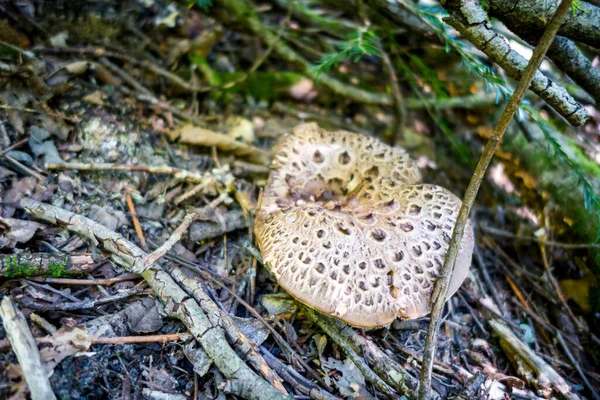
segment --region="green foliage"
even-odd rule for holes
[[[5,276],[8,278],[12,278],[23,277],[28,278],[34,275],[38,268],[31,263],[23,261],[19,262],[18,257],[8,257],[5,262],[5,269],[6,267]]]
[[[451,144],[453,149],[457,154],[457,158],[471,167],[474,166],[473,158],[469,147],[457,140],[447,123],[438,115],[437,111],[430,106],[426,106],[425,108],[431,118]],[[408,80],[413,90],[422,101],[423,99],[423,94],[422,94],[417,81],[417,77],[411,68],[399,58],[397,58],[398,64],[404,75]],[[440,92],[443,96],[447,96],[445,88]],[[419,59],[419,62],[422,66],[422,62]],[[437,84],[432,87],[437,87]]]
[[[190,5],[195,5],[201,8],[204,12],[208,12],[211,6],[213,5],[212,0],[186,0],[187,4]]]
[[[571,7],[571,12],[574,17],[578,11],[580,11],[584,13],[589,14],[591,13],[591,11],[583,8],[581,4],[581,1],[577,0],[573,0]]]
[[[57,278],[61,277],[64,275],[67,264],[66,259],[65,261],[57,262],[51,261],[49,265],[49,273],[50,277]]]
[[[584,206],[587,212],[595,218],[600,228],[600,200],[596,194],[594,188],[588,179],[587,174],[582,165],[578,162],[572,159],[563,148],[560,142],[553,136],[552,132],[554,128],[550,126],[549,122],[543,120],[537,111],[525,103],[520,107],[541,130],[548,145],[548,152],[552,158],[554,158],[567,165],[574,174],[576,178],[584,199]],[[595,242],[600,241],[600,230],[596,234]]]
[[[358,29],[345,41],[339,45],[339,52],[335,53],[330,53],[322,57],[310,71],[317,81],[322,73],[328,71],[333,67],[337,67],[341,61],[351,60],[356,63],[364,56],[372,56],[381,57],[381,47],[379,39],[375,33],[367,29]]]
[[[414,55],[410,54],[408,55],[411,64],[411,68],[405,72],[409,73],[414,76],[414,71],[418,71],[418,74],[422,80],[424,84],[428,85],[435,94],[437,98],[448,98],[449,96],[446,86],[438,77],[437,72],[433,69],[424,64],[422,60],[418,57]]]
[[[401,2],[400,4],[419,17],[444,41],[447,52],[452,51],[456,53],[461,57],[462,63],[469,71],[480,76],[484,82],[486,91],[496,91],[497,102],[506,101],[512,95],[512,91],[503,79],[498,76],[491,67],[487,65],[468,48],[465,44],[449,34],[442,19],[446,14],[442,8],[436,7],[426,7],[412,4],[408,2]],[[542,131],[548,144],[548,148],[554,158],[565,164],[573,171],[582,192],[584,200],[584,206],[588,213],[597,220],[600,227],[600,199],[596,194],[592,185],[589,181],[586,173],[580,163],[572,159],[564,150],[561,145],[552,134],[553,129],[540,117],[539,113],[524,102],[520,107]],[[600,228],[596,236],[596,241],[600,241]],[[597,256],[600,257],[600,251]]]

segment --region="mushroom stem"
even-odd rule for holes
[[[438,334],[446,295],[464,232],[472,206],[491,160],[500,143],[505,132],[532,81],[535,74],[572,4],[572,0],[563,0],[547,26],[534,51],[527,66],[496,127],[485,147],[466,191],[464,200],[459,212],[444,263],[434,287],[431,299],[433,305],[423,355],[423,361],[419,392],[419,400],[428,400],[431,382],[432,370]]]

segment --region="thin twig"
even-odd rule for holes
[[[165,165],[161,166],[128,165],[104,163],[89,163],[70,162],[66,163],[47,163],[46,168],[50,170],[68,170],[91,171],[113,171],[136,172],[144,172],[154,174],[162,174],[171,175],[178,180],[193,183],[199,183],[210,177],[210,175],[193,172],[170,167]]]
[[[560,333],[557,333],[557,340],[561,345],[567,357],[573,366],[584,382],[585,385],[592,394],[594,399],[595,400],[600,400],[600,396],[591,384],[584,373],[579,364],[573,355],[563,337]]]
[[[167,253],[174,245],[180,241],[184,233],[188,231],[189,226],[198,218],[198,214],[192,213],[186,216],[181,224],[175,230],[171,235],[167,241],[162,245],[143,259],[142,264],[147,266],[156,263],[160,259],[164,257]]]
[[[548,259],[546,248],[541,242],[539,244],[542,257],[543,264],[545,269],[547,278],[550,283],[563,307],[572,321],[580,332],[586,330],[585,326],[580,322],[574,314],[567,302],[558,283],[556,279],[552,273]]]
[[[140,242],[140,246],[143,250],[147,251],[148,248],[146,242],[144,234],[139,221],[135,207],[131,196],[128,192],[126,195],[126,203],[130,213],[133,222],[134,228]]]
[[[452,237],[442,269],[434,287],[431,299],[433,306],[423,354],[423,364],[419,392],[419,400],[428,400],[432,374],[432,369],[440,324],[449,283],[472,206],[488,167],[497,149],[508,126],[518,108],[554,37],[561,25],[572,4],[572,0],[563,0],[549,23],[532,55],[526,68],[498,123],[485,147],[468,187],[456,221]]]
[[[45,181],[45,177],[28,167],[23,164],[12,157],[6,154],[3,157],[8,161],[10,162],[23,171],[29,174],[34,177],[39,181],[41,182]]]
[[[534,242],[537,242],[546,246],[553,247],[558,247],[566,249],[577,249],[600,248],[600,243],[569,243],[561,242],[540,238],[540,239],[530,236],[519,235],[499,229],[490,226],[482,225],[481,230],[491,235],[501,237],[513,239],[518,240],[522,240]]]
[[[72,285],[81,285],[85,286],[92,285],[98,285],[109,286],[121,282],[137,279],[142,279],[141,275],[137,274],[130,274],[126,273],[113,278],[95,279],[83,279],[61,278],[31,278],[30,281],[41,283],[51,284]]]
[[[140,343],[154,343],[158,342],[161,343],[184,340],[188,334],[190,338],[192,334],[183,333],[177,333],[173,334],[166,334],[138,336],[107,337],[101,337],[91,338],[92,344],[107,344],[116,345]],[[36,343],[41,344],[53,343],[52,337],[41,337],[39,338],[35,338]],[[10,347],[10,342],[7,340],[0,340],[0,350]]]
[[[4,156],[7,153],[23,145],[28,142],[28,140],[30,139],[26,138],[0,151],[0,157]]]

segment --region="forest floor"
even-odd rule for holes
[[[315,122],[327,130],[344,130],[371,135],[406,149],[421,169],[423,182],[441,185],[462,198],[475,162],[499,114],[495,95],[466,79],[451,61],[434,64],[431,70],[460,103],[433,109],[423,106],[426,100],[406,94],[408,108],[399,137],[393,109],[350,101],[296,72],[253,36],[212,18],[197,7],[155,5],[144,9],[137,4],[125,22],[77,11],[63,19],[51,16],[19,26],[14,18],[1,19],[0,68],[0,315],[15,305],[25,317],[20,326],[37,340],[42,368],[56,397],[64,399],[209,399],[235,397],[276,398],[262,387],[238,387],[248,377],[295,398],[415,398],[429,318],[395,321],[389,328],[366,331],[349,328],[309,311],[288,296],[255,257],[252,219],[261,189],[267,181],[274,141],[302,122]],[[432,393],[440,398],[533,399],[554,397],[600,399],[600,315],[587,297],[592,288],[590,247],[571,233],[570,222],[511,153],[502,151],[488,171],[472,215],[476,244],[471,270],[458,292],[447,302],[433,370]],[[27,375],[36,367],[25,367],[5,324],[0,324],[0,398],[23,399],[28,397]],[[259,10],[273,33],[301,47],[298,35],[315,33],[270,4]],[[359,65],[342,61],[337,72],[353,84],[375,80],[382,67],[374,57],[365,57]]]

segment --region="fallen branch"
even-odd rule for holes
[[[28,278],[34,276],[47,276],[58,277],[84,275],[92,270],[95,263],[93,257],[89,254],[59,254],[37,253],[21,253],[19,254],[0,254],[0,276],[7,278]]]
[[[191,337],[187,334],[174,333],[176,334],[149,335],[117,337],[91,337],[92,344],[113,345],[118,345],[142,343],[164,343],[172,341],[182,341],[186,339],[186,336]],[[41,344],[52,343],[52,339],[47,337],[42,337],[40,338],[35,338],[36,344]],[[5,349],[10,347],[10,342],[7,340],[0,340],[0,350]]]
[[[317,312],[305,306],[301,306],[306,314],[326,333],[328,337],[342,349],[346,356],[350,358],[366,377],[370,381],[376,386],[386,384],[398,392],[413,398],[417,396],[418,382],[402,365],[395,361],[369,339],[358,334],[354,329],[335,319]],[[364,359],[357,355],[353,348],[362,349]],[[433,393],[430,399],[435,400],[440,398],[437,393]],[[372,369],[364,362],[366,361],[371,365]]]
[[[494,62],[507,72],[509,76],[516,80],[520,80],[525,75],[526,67],[530,65],[524,57],[510,47],[507,38],[497,32],[493,29],[486,13],[482,8],[479,1],[464,2],[459,0],[447,1],[444,6],[451,15],[444,20],[456,29]],[[573,126],[582,126],[589,117],[588,113],[563,87],[558,85],[536,69],[533,73],[531,84],[531,90],[539,96],[549,105],[568,121]]]
[[[502,20],[508,18],[520,27],[525,27],[530,30],[534,30],[543,31],[547,21],[549,21],[556,10],[558,6],[558,2],[541,2],[538,0],[523,0],[515,1],[493,0],[488,0],[487,2],[490,12]],[[598,22],[600,19],[600,8],[589,3],[589,1],[578,1],[576,5],[574,4],[569,15],[566,16],[563,24],[558,30],[557,35],[563,36],[578,42],[585,43],[600,50],[600,32]]]
[[[163,304],[167,315],[181,320],[226,378],[240,383],[234,386],[240,391],[234,394],[251,399],[284,399],[288,398],[261,378],[241,360],[226,340],[224,330],[218,325],[213,324],[194,298],[181,288],[168,273],[156,265],[148,266],[140,265],[140,260],[145,260],[147,256],[141,249],[120,235],[89,219],[65,210],[30,199],[23,199],[20,206],[31,215],[57,225],[65,226],[69,230],[86,237],[95,243],[102,243],[105,249],[111,253],[114,261],[130,272],[143,270],[142,276]]]
[[[219,180],[227,181],[230,176],[225,170],[214,171],[210,174],[202,174],[176,168],[170,167],[165,165],[161,166],[128,165],[104,163],[91,163],[70,162],[66,163],[47,163],[45,167],[49,170],[67,170],[90,171],[112,171],[135,172],[144,172],[154,174],[161,174],[170,175],[178,180],[190,183],[199,183],[211,178]]]
[[[514,114],[516,113],[527,90],[535,76],[544,56],[572,3],[572,0],[563,0],[555,15],[553,16],[533,53],[525,70],[498,123],[484,149],[465,194],[456,222],[446,256],[433,290],[431,301],[433,305],[423,355],[423,362],[418,399],[427,400],[431,383],[431,378],[438,333],[448,288],[470,212],[488,167]]]
[[[9,341],[16,355],[22,370],[33,400],[52,400],[56,398],[53,392],[46,372],[41,362],[40,354],[35,340],[22,313],[16,309],[9,296],[5,296],[0,304],[0,316]]]
[[[573,392],[569,384],[549,365],[531,349],[526,345],[503,323],[494,319],[489,321],[489,323],[493,330],[500,338],[500,344],[506,354],[517,366],[518,371],[528,367],[533,370],[537,378],[533,378],[526,374],[524,378],[530,377],[530,382],[539,389],[547,392],[546,394],[549,395],[548,391],[555,390],[569,400],[578,400],[579,396]],[[522,364],[526,362],[526,366]]]
[[[360,357],[347,341],[343,340],[337,332],[333,325],[329,324],[334,321],[327,321],[321,316],[317,315],[317,312],[311,308],[307,307],[303,307],[308,316],[326,333],[328,337],[338,345],[342,351],[354,364],[360,371],[366,379],[367,381],[371,382],[376,389],[384,393],[394,399],[399,399],[399,397],[392,388],[373,371],[362,357]]]

